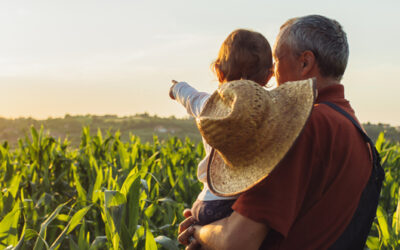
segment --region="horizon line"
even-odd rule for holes
[[[141,116],[146,116],[150,118],[173,119],[189,120],[193,118],[190,115],[180,116],[173,115],[165,116],[160,115],[156,114],[152,114],[148,112],[142,112],[144,113],[139,113],[126,115],[116,114],[89,114],[91,113],[83,114],[71,114],[67,113],[62,116],[48,116],[45,118],[36,117],[30,116],[24,116],[8,117],[0,115],[0,119],[11,120],[26,119],[30,119],[38,121],[42,121],[54,119],[65,119],[69,117],[85,117],[89,116],[96,117],[107,117],[107,116],[122,119],[120,118],[125,118]],[[400,128],[400,123],[399,125],[389,124],[391,123],[379,122],[375,123],[370,121],[365,121],[367,122],[360,122],[363,124],[384,125],[388,125],[392,127],[399,128]]]

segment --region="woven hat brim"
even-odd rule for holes
[[[273,102],[276,107],[277,112],[269,114],[264,121],[258,132],[257,138],[262,138],[261,143],[253,159],[245,165],[240,165],[228,158],[221,152],[217,149],[212,162],[207,169],[207,180],[210,190],[215,194],[219,196],[235,196],[250,189],[266,178],[285,156],[296,140],[302,131],[311,113],[315,101],[316,93],[314,80],[310,79],[305,81],[289,82],[269,92],[274,98]]]

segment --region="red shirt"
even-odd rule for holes
[[[270,229],[260,249],[325,249],[332,245],[345,229],[356,209],[362,192],[368,181],[372,168],[372,162],[368,147],[359,132],[351,122],[341,114],[324,104],[317,104],[326,101],[335,103],[355,118],[354,112],[349,103],[344,97],[344,86],[337,84],[323,88],[318,94],[318,97],[310,118],[306,124],[303,131],[285,157],[266,179],[250,190],[240,196],[233,206],[234,210],[244,216],[258,222],[266,224]]]

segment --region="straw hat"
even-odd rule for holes
[[[216,151],[207,168],[207,180],[210,190],[218,196],[231,196],[236,195],[249,189],[268,176],[286,154],[301,132],[311,113],[316,95],[314,80],[310,79],[302,81],[288,82],[269,92],[253,81],[247,80],[240,80],[222,84],[210,97],[200,115],[196,120],[197,125],[203,137]]]

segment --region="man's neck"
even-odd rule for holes
[[[324,77],[318,76],[316,78],[316,84],[317,90],[320,90],[326,87],[337,84],[340,84],[340,80],[328,77]]]

